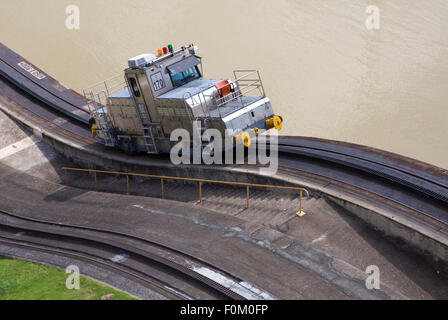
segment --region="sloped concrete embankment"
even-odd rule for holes
[[[255,183],[268,184],[302,186],[308,189],[312,197],[324,197],[336,205],[344,208],[390,238],[406,244],[409,248],[435,263],[441,268],[447,270],[448,260],[448,242],[443,230],[432,225],[418,223],[415,219],[411,220],[394,208],[389,207],[377,199],[371,202],[367,199],[359,197],[351,192],[346,192],[328,182],[320,181],[281,170],[274,176],[261,175],[258,168],[254,166],[198,166],[172,165],[166,157],[146,157],[142,156],[130,157],[114,150],[109,150],[91,141],[80,140],[66,132],[62,134],[62,129],[52,126],[48,129],[42,124],[32,121],[18,111],[1,104],[2,109],[17,121],[31,130],[34,134],[70,160],[84,168],[99,169],[162,175]]]

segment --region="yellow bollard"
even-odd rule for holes
[[[300,189],[299,194],[299,211],[295,214],[297,214],[297,216],[301,217],[305,215],[306,214],[303,210],[302,212],[302,191],[303,193],[302,189]]]

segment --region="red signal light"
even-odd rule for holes
[[[163,47],[163,53],[166,54],[168,53],[168,48],[167,47]]]

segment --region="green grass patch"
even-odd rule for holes
[[[109,294],[113,294],[112,300],[135,300],[135,298],[127,294],[82,276],[80,278],[80,290],[74,289],[70,290],[66,288],[66,280],[69,275],[63,270],[48,266],[26,261],[2,258],[0,258],[0,300],[101,300],[101,297]]]

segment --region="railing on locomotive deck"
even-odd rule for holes
[[[266,96],[263,84],[258,70],[234,70],[234,80],[226,85],[220,88],[222,93],[226,87],[235,88],[231,94],[231,100],[226,96],[220,97],[216,99],[216,104],[218,108],[225,104],[234,100],[240,99],[242,107],[246,107],[242,99],[243,96],[247,96],[253,91],[258,90],[258,96],[262,98]],[[254,76],[254,78],[247,78],[250,76]],[[239,76],[237,75],[243,73],[243,75]]]
[[[217,117],[222,118],[228,114],[223,114],[220,108],[226,104],[236,100],[240,101],[241,109],[253,101],[244,103],[243,97],[255,94],[256,97],[263,98],[266,96],[263,84],[258,70],[234,70],[234,80],[219,88],[219,92],[231,92],[228,94],[217,96],[204,94],[206,89],[203,90],[194,97],[190,94],[185,97],[184,98],[185,105],[188,106],[188,100],[190,100],[192,104],[198,104],[200,105],[204,115],[210,117]],[[212,116],[210,111],[210,107],[218,110],[218,115]],[[210,101],[213,105],[208,105]],[[195,101],[197,97],[198,101]],[[229,111],[234,112],[235,110]]]
[[[106,105],[107,99],[109,96],[127,87],[127,84],[122,73],[121,73],[112,77],[94,84],[89,87],[83,89],[83,94],[87,101],[91,113],[94,110]]]
[[[240,182],[224,181],[193,178],[176,177],[145,174],[134,173],[114,171],[110,171],[90,169],[64,167],[61,169],[65,171],[65,183],[68,187],[68,171],[73,171],[93,173],[94,177],[96,191],[98,191],[98,182],[97,173],[126,176],[127,194],[130,195],[130,184],[129,177],[132,176],[160,179],[161,185],[161,198],[164,199],[165,195],[164,180],[176,180],[183,181],[198,182],[199,198],[199,203],[202,203],[202,184],[205,183],[225,184],[227,185],[242,186],[246,187],[246,208],[249,208],[249,201],[250,189],[251,187],[290,190],[294,190],[298,191],[299,201],[299,210],[296,214],[299,216],[305,215],[302,209],[302,201],[309,199],[309,193],[307,189],[299,187],[279,186],[271,185],[255,184]]]

